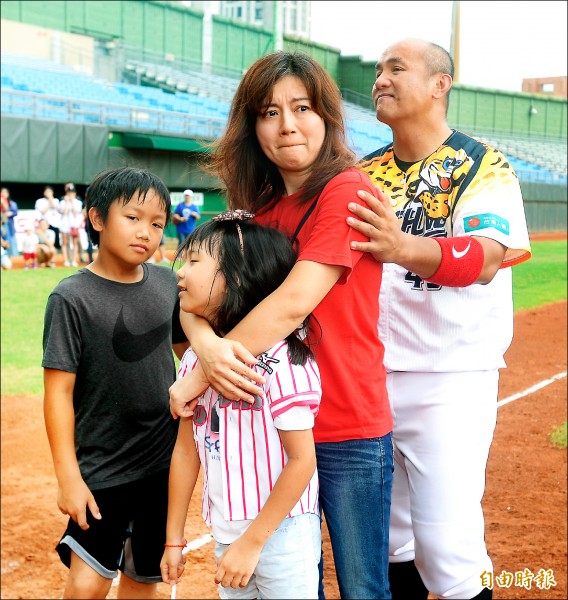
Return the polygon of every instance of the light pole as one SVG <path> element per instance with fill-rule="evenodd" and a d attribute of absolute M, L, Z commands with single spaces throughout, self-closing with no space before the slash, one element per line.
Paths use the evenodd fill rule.
<path fill-rule="evenodd" d="M 459 81 L 460 45 L 460 0 L 454 0 L 452 4 L 452 24 L 451 29 L 450 52 L 454 62 L 454 75 L 453 79 L 457 84 Z"/>

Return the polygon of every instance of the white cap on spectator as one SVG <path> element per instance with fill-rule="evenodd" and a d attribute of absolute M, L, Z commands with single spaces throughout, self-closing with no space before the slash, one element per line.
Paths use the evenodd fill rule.
<path fill-rule="evenodd" d="M 184 196 L 193 196 L 194 193 L 193 192 L 191 189 L 187 189 L 183 192 Z"/>

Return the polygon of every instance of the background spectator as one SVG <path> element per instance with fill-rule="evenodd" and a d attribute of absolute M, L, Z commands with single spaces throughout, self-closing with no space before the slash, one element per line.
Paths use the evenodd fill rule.
<path fill-rule="evenodd" d="M 86 250 L 87 254 L 87 261 L 83 260 L 83 257 L 81 253 L 81 263 L 89 264 L 93 262 L 93 245 L 90 237 L 87 233 L 87 246 Z M 85 231 L 88 231 L 87 226 L 88 217 L 87 210 L 87 199 L 89 191 L 89 185 L 85 191 L 85 196 L 83 208 L 82 212 L 83 216 L 83 220 Z"/>
<path fill-rule="evenodd" d="M 61 218 L 60 224 L 61 244 L 61 248 L 64 262 L 64 266 L 78 266 L 80 259 L 80 246 L 79 229 L 83 223 L 83 206 L 82 199 L 78 197 L 73 183 L 67 183 L 65 186 L 65 194 L 61 197 L 59 207 Z"/>
<path fill-rule="evenodd" d="M 22 252 L 24 260 L 24 269 L 37 268 L 37 248 L 39 241 L 37 234 L 35 233 L 32 225 L 28 225 L 26 233 L 22 239 Z"/>
<path fill-rule="evenodd" d="M 18 213 L 18 206 L 16 202 L 10 198 L 9 188 L 3 187 L 0 192 L 1 200 L 1 218 L 2 238 L 9 244 L 4 248 L 9 256 L 18 256 L 18 251 L 14 218 Z"/>
<path fill-rule="evenodd" d="M 49 227 L 46 219 L 40 219 L 36 228 L 36 233 L 39 242 L 37 246 L 37 261 L 39 266 L 51 267 L 55 267 L 54 256 L 55 258 L 56 250 L 54 244 L 55 238 L 55 234 Z"/>
<path fill-rule="evenodd" d="M 59 200 L 54 195 L 54 189 L 50 186 L 45 186 L 44 191 L 44 196 L 35 201 L 35 209 L 38 213 L 37 218 L 39 219 L 43 218 L 47 220 L 49 229 L 53 231 L 55 235 L 54 248 L 55 246 L 56 251 L 61 249 L 60 237 L 59 232 L 59 227 L 61 219 L 61 214 L 59 210 Z"/>
<path fill-rule="evenodd" d="M 7 252 L 7 248 L 9 247 L 9 243 L 6 241 L 2 235 L 1 240 L 1 267 L 4 271 L 12 268 L 12 262 Z"/>
<path fill-rule="evenodd" d="M 198 208 L 193 202 L 193 198 L 194 192 L 190 189 L 186 189 L 184 192 L 184 201 L 179 203 L 176 207 L 172 216 L 172 221 L 176 227 L 177 235 L 179 244 L 183 243 L 188 234 L 192 232 L 195 227 L 195 223 L 201 216 Z"/>

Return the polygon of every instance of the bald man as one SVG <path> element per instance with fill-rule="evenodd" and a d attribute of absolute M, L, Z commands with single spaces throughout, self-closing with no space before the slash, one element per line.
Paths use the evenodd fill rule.
<path fill-rule="evenodd" d="M 448 125 L 446 116 L 453 75 L 453 60 L 443 48 L 424 40 L 406 39 L 386 48 L 376 66 L 376 78 L 372 91 L 377 119 L 391 127 L 394 141 L 363 158 L 359 166 L 383 193 L 380 200 L 360 191 L 371 210 L 352 203 L 349 207 L 357 218 L 348 218 L 350 226 L 370 237 L 368 243 L 352 242 L 352 248 L 369 252 L 384 265 L 380 299 L 379 333 L 384 345 L 388 392 L 394 419 L 395 464 L 390 528 L 389 575 L 393 600 L 426 600 L 429 592 L 444 600 L 492 598 L 493 566 L 484 542 L 484 518 L 481 503 L 484 492 L 486 465 L 496 423 L 499 368 L 505 367 L 503 356 L 513 337 L 513 314 L 511 266 L 530 257 L 530 245 L 519 182 L 505 155 Z"/>

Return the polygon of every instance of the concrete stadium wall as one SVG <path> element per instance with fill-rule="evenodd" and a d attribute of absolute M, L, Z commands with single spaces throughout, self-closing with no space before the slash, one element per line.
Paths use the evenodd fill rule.
<path fill-rule="evenodd" d="M 530 233 L 554 232 L 559 231 L 567 231 L 568 217 L 568 191 L 566 183 L 557 185 L 537 182 L 520 181 L 528 227 Z"/>
<path fill-rule="evenodd" d="M 45 184 L 69 181 L 86 184 L 101 170 L 107 167 L 109 158 L 108 149 L 108 130 L 106 126 L 69 123 L 61 121 L 46 121 L 2 115 L 1 124 L 2 135 L 0 139 L 1 148 L 0 159 L 0 174 L 3 182 L 20 182 Z"/>
<path fill-rule="evenodd" d="M 2 18 L 36 25 L 55 30 L 89 36 L 109 44 L 108 51 L 114 50 L 112 44 L 118 43 L 134 46 L 146 51 L 172 55 L 187 60 L 202 61 L 202 28 L 203 16 L 200 11 L 194 11 L 163 2 L 132 0 L 107 1 L 69 0 L 57 2 L 14 0 L 1 2 Z"/>

